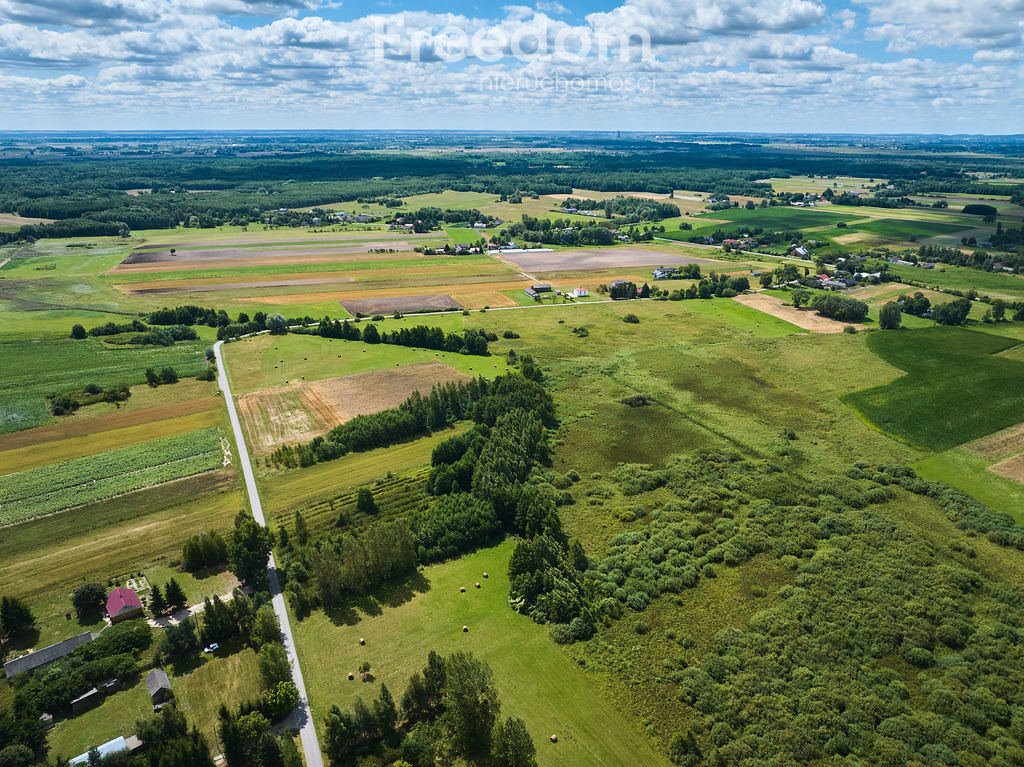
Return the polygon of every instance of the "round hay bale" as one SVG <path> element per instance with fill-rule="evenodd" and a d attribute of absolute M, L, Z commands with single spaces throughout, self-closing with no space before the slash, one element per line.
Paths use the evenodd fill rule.
<path fill-rule="evenodd" d="M 466 625 L 464 625 L 462 629 L 464 633 L 468 633 L 469 631 L 469 627 Z"/>
<path fill-rule="evenodd" d="M 347 676 L 349 681 L 354 681 L 355 677 L 354 673 L 350 672 L 349 672 Z"/>
<path fill-rule="evenodd" d="M 460 593 L 464 593 L 466 592 L 466 588 L 464 587 L 460 587 Z"/>
<path fill-rule="evenodd" d="M 489 576 L 488 572 L 482 572 L 483 578 L 487 579 Z"/>
<path fill-rule="evenodd" d="M 365 638 L 360 637 L 359 640 L 358 639 L 360 645 L 365 645 L 366 643 L 366 642 Z"/>
<path fill-rule="evenodd" d="M 558 741 L 558 736 L 554 734 L 553 733 L 550 737 L 550 741 L 553 743 L 557 743 Z"/>
<path fill-rule="evenodd" d="M 476 588 L 479 589 L 481 588 L 481 586 L 480 582 L 476 582 L 475 585 Z"/>

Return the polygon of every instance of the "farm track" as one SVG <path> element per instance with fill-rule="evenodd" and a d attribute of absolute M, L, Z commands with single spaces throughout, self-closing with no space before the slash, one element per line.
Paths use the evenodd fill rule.
<path fill-rule="evenodd" d="M 305 767 L 324 767 L 322 752 L 311 713 L 308 696 L 297 653 L 295 641 L 273 554 L 271 554 L 268 563 L 268 577 L 273 606 L 281 627 L 286 651 L 293 668 L 294 681 L 299 693 L 299 703 L 294 716 L 294 723 L 298 728 L 305 758 Z M 213 347 L 218 367 L 218 383 L 223 393 L 239 454 L 239 459 L 252 514 L 259 524 L 266 526 L 265 519 L 251 460 L 231 391 L 229 377 L 222 350 L 223 341 L 218 341 Z"/>

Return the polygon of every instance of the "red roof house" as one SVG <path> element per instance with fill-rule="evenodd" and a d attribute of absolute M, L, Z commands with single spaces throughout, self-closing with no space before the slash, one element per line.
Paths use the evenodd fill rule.
<path fill-rule="evenodd" d="M 106 610 L 111 623 L 142 617 L 143 613 L 142 605 L 138 596 L 133 590 L 125 588 L 116 588 L 109 594 L 106 604 Z"/>

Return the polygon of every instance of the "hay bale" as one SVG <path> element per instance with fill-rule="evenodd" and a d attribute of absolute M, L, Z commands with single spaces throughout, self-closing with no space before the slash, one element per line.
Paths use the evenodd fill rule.
<path fill-rule="evenodd" d="M 483 578 L 487 579 L 489 576 L 488 572 L 482 572 Z"/>
<path fill-rule="evenodd" d="M 366 642 L 365 638 L 360 637 L 358 641 L 359 641 L 359 645 L 364 645 L 367 643 Z"/>
<path fill-rule="evenodd" d="M 464 587 L 460 587 L 460 593 L 464 593 L 466 592 L 466 588 Z"/>
<path fill-rule="evenodd" d="M 480 582 L 476 582 L 475 585 L 476 588 L 479 589 L 481 588 L 481 586 Z"/>
<path fill-rule="evenodd" d="M 466 625 L 464 625 L 462 629 L 464 633 L 468 633 L 469 631 L 469 627 Z"/>
<path fill-rule="evenodd" d="M 558 736 L 554 734 L 553 733 L 550 737 L 550 741 L 553 743 L 557 743 L 558 741 Z"/>
<path fill-rule="evenodd" d="M 354 681 L 355 677 L 354 673 L 353 672 L 349 672 L 347 676 L 349 681 Z"/>

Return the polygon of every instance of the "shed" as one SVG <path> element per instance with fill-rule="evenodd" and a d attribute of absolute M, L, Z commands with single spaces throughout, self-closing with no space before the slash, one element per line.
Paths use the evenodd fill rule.
<path fill-rule="evenodd" d="M 94 687 L 71 701 L 71 706 L 72 712 L 76 715 L 96 705 L 101 701 L 103 696 L 98 689 Z"/>
<path fill-rule="evenodd" d="M 107 614 L 113 624 L 125 620 L 143 617 L 143 610 L 141 602 L 138 596 L 133 590 L 125 588 L 115 588 L 107 598 L 106 607 Z"/>
<path fill-rule="evenodd" d="M 147 689 L 153 705 L 159 705 L 174 697 L 169 679 L 166 673 L 161 669 L 155 669 L 148 674 L 146 681 Z"/>

